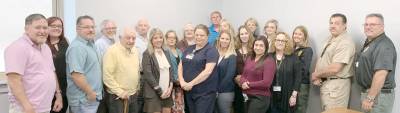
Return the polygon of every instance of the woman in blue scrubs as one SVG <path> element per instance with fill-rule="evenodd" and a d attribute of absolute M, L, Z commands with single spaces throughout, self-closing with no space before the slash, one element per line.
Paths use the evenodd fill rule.
<path fill-rule="evenodd" d="M 216 98 L 216 94 L 218 83 L 218 77 L 215 67 L 218 60 L 219 56 L 217 49 L 212 45 L 207 42 L 209 33 L 207 26 L 200 24 L 195 27 L 195 45 L 189 46 L 183 53 L 183 58 L 178 67 L 178 71 L 179 81 L 181 86 L 185 91 L 185 96 L 190 113 L 213 113 L 215 105 L 214 105 Z"/>

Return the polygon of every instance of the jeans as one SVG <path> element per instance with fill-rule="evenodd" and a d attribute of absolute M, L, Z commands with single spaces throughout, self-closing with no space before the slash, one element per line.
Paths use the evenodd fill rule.
<path fill-rule="evenodd" d="M 89 102 L 81 104 L 78 106 L 70 106 L 70 110 L 74 113 L 96 113 L 100 102 L 98 101 L 94 101 L 96 102 Z"/>
<path fill-rule="evenodd" d="M 378 94 L 376 98 L 375 96 L 375 101 L 372 110 L 368 112 L 366 111 L 362 111 L 365 113 L 392 113 L 392 110 L 395 98 L 395 93 L 393 89 L 388 89 L 386 90 L 391 90 L 391 93 L 384 93 L 382 92 Z M 363 101 L 366 97 L 368 93 L 366 92 L 362 92 L 361 95 L 361 101 Z"/>

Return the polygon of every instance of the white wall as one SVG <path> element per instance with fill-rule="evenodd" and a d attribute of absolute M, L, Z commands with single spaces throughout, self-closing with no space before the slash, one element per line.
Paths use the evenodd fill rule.
<path fill-rule="evenodd" d="M 33 13 L 40 13 L 47 17 L 51 16 L 52 14 L 52 1 L 46 0 L 36 0 L 32 1 L 28 0 L 7 0 L 1 2 L 0 7 L 1 14 L 4 15 L 0 18 L 0 22 L 2 22 L 2 25 L 0 26 L 2 38 L 0 38 L 0 72 L 4 72 L 5 71 L 4 62 L 4 51 L 7 46 L 11 43 L 16 40 L 23 35 L 24 31 L 24 28 L 25 18 L 29 15 Z"/>
<path fill-rule="evenodd" d="M 35 13 L 40 13 L 47 17 L 52 16 L 52 1 L 50 0 L 3 0 L 0 5 L 0 9 L 2 16 L 0 19 L 0 22 L 2 22 L 0 29 L 2 37 L 0 38 L 0 81 L 4 82 L 5 77 L 4 73 L 1 73 L 5 71 L 4 56 L 4 51 L 9 44 L 16 40 L 23 35 L 24 31 L 25 18 L 29 15 Z M 7 91 L 8 93 L 7 85 L 0 84 L 0 113 L 7 113 L 9 105 Z"/>
<path fill-rule="evenodd" d="M 400 68 L 399 64 L 400 40 L 400 32 L 400 21 L 397 21 L 400 17 L 398 13 L 400 9 L 396 4 L 400 4 L 400 1 L 396 0 L 374 1 L 376 0 L 245 0 L 222 0 L 222 11 L 225 17 L 233 23 L 236 28 L 240 25 L 242 25 L 247 18 L 252 17 L 258 19 L 261 29 L 264 27 L 265 23 L 268 19 L 274 18 L 279 21 L 279 27 L 281 31 L 284 31 L 290 34 L 295 26 L 300 25 L 304 25 L 308 28 L 312 40 L 312 44 L 314 49 L 314 53 L 321 51 L 321 42 L 327 39 L 329 34 L 328 27 L 328 21 L 330 16 L 334 13 L 342 13 L 346 15 L 348 19 L 348 32 L 353 36 L 353 40 L 357 43 L 359 49 L 365 38 L 362 25 L 364 22 L 365 15 L 375 12 L 382 13 L 385 18 L 385 29 L 386 33 L 393 41 L 396 47 L 398 56 L 396 72 L 396 82 L 400 84 L 399 75 Z M 320 113 L 320 104 L 318 88 L 314 87 L 311 90 L 311 97 L 309 103 L 309 113 Z M 353 109 L 360 109 L 359 91 L 356 84 L 353 84 L 352 88 L 352 96 L 350 104 Z M 398 86 L 396 89 L 397 96 L 394 106 L 400 106 L 400 100 L 398 94 L 400 94 Z M 393 113 L 397 113 L 400 109 L 399 107 L 394 107 Z"/>
<path fill-rule="evenodd" d="M 398 53 L 400 48 L 400 38 L 400 33 L 395 31 L 400 31 L 400 21 L 398 21 L 399 16 L 397 12 L 400 8 L 395 5 L 400 3 L 400 1 L 394 0 L 377 1 L 373 0 L 325 0 L 321 1 L 317 0 L 116 0 L 112 1 L 106 0 L 65 0 L 65 13 L 68 15 L 65 21 L 68 23 L 66 32 L 67 36 L 71 39 L 75 37 L 75 21 L 76 17 L 87 14 L 94 17 L 98 26 L 103 19 L 112 19 L 116 21 L 119 28 L 136 24 L 137 20 L 142 17 L 149 19 L 152 27 L 159 27 L 165 31 L 169 29 L 175 29 L 181 36 L 182 26 L 186 23 L 191 22 L 195 24 L 203 23 L 209 25 L 209 13 L 214 10 L 221 10 L 224 18 L 228 19 L 236 28 L 244 22 L 247 18 L 252 17 L 258 19 L 261 29 L 267 20 L 273 18 L 277 19 L 280 23 L 279 28 L 283 31 L 291 33 L 293 28 L 298 25 L 305 25 L 309 30 L 312 41 L 312 45 L 314 49 L 314 53 L 319 53 L 321 44 L 329 35 L 328 26 L 328 21 L 331 14 L 336 13 L 342 13 L 346 15 L 348 19 L 348 32 L 353 36 L 353 40 L 357 43 L 359 49 L 361 44 L 365 38 L 362 27 L 365 15 L 374 12 L 382 13 L 385 18 L 385 22 L 386 34 L 394 41 Z M 317 87 L 311 89 L 311 97 L 309 103 L 309 113 L 320 113 L 320 106 L 319 93 Z M 359 91 L 356 84 L 353 84 L 352 97 L 350 104 L 352 109 L 360 109 Z M 397 69 L 397 76 L 400 70 L 399 62 L 400 58 L 398 56 Z M 395 107 L 400 105 L 400 99 L 396 97 Z M 400 111 L 400 108 L 394 107 L 393 112 Z M 400 94 L 399 88 L 396 88 L 396 93 Z M 396 78 L 397 83 L 400 83 L 399 77 Z"/>
<path fill-rule="evenodd" d="M 208 25 L 209 23 L 209 15 L 211 11 L 220 9 L 222 1 L 208 0 L 115 0 L 111 1 L 107 0 L 71 0 L 76 2 L 76 12 L 75 16 L 89 15 L 94 18 L 99 32 L 101 21 L 105 19 L 110 19 L 115 20 L 120 30 L 124 27 L 129 26 L 134 26 L 139 18 L 146 18 L 150 21 L 151 27 L 159 27 L 165 32 L 170 29 L 176 30 L 181 39 L 184 24 L 189 23 L 193 23 L 194 25 L 202 23 Z M 69 37 L 70 39 L 75 38 L 75 33 L 70 33 Z M 67 32 L 74 32 L 74 28 Z M 69 0 L 65 0 L 65 2 L 72 2 Z M 75 22 L 76 18 L 72 21 Z"/>

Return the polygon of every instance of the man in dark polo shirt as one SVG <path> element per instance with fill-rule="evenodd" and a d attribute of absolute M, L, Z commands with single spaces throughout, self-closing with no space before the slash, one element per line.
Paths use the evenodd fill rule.
<path fill-rule="evenodd" d="M 362 108 L 366 113 L 391 113 L 394 102 L 395 92 L 394 93 L 395 83 L 395 76 L 396 60 L 397 56 L 395 47 L 392 41 L 385 35 L 384 30 L 384 20 L 382 14 L 373 13 L 366 16 L 364 26 L 364 31 L 367 38 L 361 50 L 357 54 L 357 58 L 355 62 L 355 73 L 358 84 L 361 86 L 362 90 L 361 96 Z"/>

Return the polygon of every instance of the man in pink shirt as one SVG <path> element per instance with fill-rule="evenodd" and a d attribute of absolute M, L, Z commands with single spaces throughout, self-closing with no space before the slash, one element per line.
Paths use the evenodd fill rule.
<path fill-rule="evenodd" d="M 50 111 L 53 97 L 56 95 L 56 100 L 53 107 L 54 111 L 59 111 L 62 107 L 62 99 L 55 73 L 55 69 L 53 64 L 52 55 L 49 47 L 45 43 L 48 36 L 48 24 L 45 17 L 40 14 L 32 14 L 25 18 L 25 32 L 22 37 L 15 41 L 5 49 L 5 63 L 8 85 L 10 90 L 9 95 L 9 103 L 10 101 L 9 113 L 49 113 Z"/>

